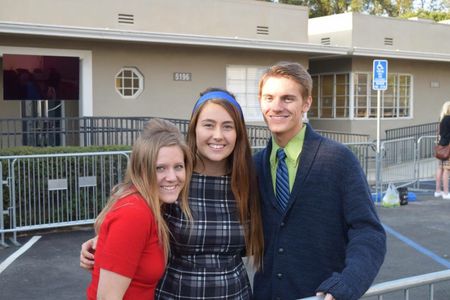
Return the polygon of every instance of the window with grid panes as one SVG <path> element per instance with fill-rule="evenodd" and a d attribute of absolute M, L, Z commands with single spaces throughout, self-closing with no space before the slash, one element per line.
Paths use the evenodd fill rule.
<path fill-rule="evenodd" d="M 398 116 L 401 117 L 406 117 L 410 116 L 410 110 L 411 88 L 411 76 L 407 75 L 399 75 L 398 80 Z"/>
<path fill-rule="evenodd" d="M 268 67 L 256 66 L 228 66 L 226 69 L 226 88 L 236 96 L 237 100 L 241 106 L 246 121 L 262 121 L 263 119 L 258 100 L 258 87 L 259 79 L 267 68 Z"/>
<path fill-rule="evenodd" d="M 313 101 L 312 106 L 308 114 L 309 117 L 314 118 L 349 118 L 349 96 L 349 74 L 321 74 L 312 76 L 313 82 L 313 88 L 312 93 Z"/>
<path fill-rule="evenodd" d="M 319 76 L 313 75 L 312 74 L 313 86 L 311 94 L 312 98 L 312 103 L 310 109 L 307 114 L 309 118 L 317 118 L 318 116 L 319 107 L 318 103 L 319 97 L 319 88 L 318 90 L 319 84 Z"/>
<path fill-rule="evenodd" d="M 131 99 L 135 98 L 140 95 L 143 90 L 143 76 L 137 68 L 133 67 L 124 67 L 116 74 L 115 81 L 115 85 L 116 91 L 123 97 L 121 98 Z"/>
<path fill-rule="evenodd" d="M 348 118 L 349 116 L 349 74 L 336 74 L 335 77 L 335 118 Z"/>
<path fill-rule="evenodd" d="M 368 74 L 358 73 L 360 74 L 355 74 L 354 79 L 354 118 L 364 118 L 368 117 L 368 103 L 369 98 L 368 93 Z"/>
<path fill-rule="evenodd" d="M 394 118 L 409 117 L 411 116 L 410 112 L 412 93 L 411 95 L 412 85 L 412 75 L 391 73 L 388 76 L 388 89 L 381 93 L 381 117 L 386 118 Z M 377 91 L 371 89 L 371 85 L 372 75 L 369 73 L 354 73 L 354 118 L 377 118 Z"/>
<path fill-rule="evenodd" d="M 314 84 L 312 93 L 313 99 L 312 107 L 307 115 L 311 118 L 351 118 L 355 119 L 370 118 L 376 118 L 377 114 L 377 91 L 372 90 L 372 73 L 355 72 L 352 77 L 352 82 L 350 82 L 350 74 L 317 74 L 312 76 Z M 411 117 L 412 84 L 412 75 L 404 74 L 391 73 L 388 77 L 388 89 L 382 93 L 381 102 L 381 116 L 384 118 L 392 118 Z M 353 84 L 353 93 L 350 95 L 350 85 Z M 352 115 L 350 115 L 350 104 L 353 104 L 352 111 Z"/>
<path fill-rule="evenodd" d="M 321 84 L 319 88 L 320 90 L 319 102 L 320 104 L 319 116 L 322 118 L 333 118 L 333 98 L 334 88 L 333 75 L 322 75 L 321 78 Z"/>

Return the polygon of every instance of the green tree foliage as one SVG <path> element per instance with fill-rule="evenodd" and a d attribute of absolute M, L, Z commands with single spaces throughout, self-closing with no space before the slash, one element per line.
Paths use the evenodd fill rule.
<path fill-rule="evenodd" d="M 357 7 L 362 8 L 361 2 L 365 0 L 280 0 L 277 2 L 286 4 L 306 6 L 309 7 L 310 17 L 316 17 L 329 15 L 341 13 L 350 11 Z M 352 5 L 353 2 L 357 2 L 354 7 Z"/>
<path fill-rule="evenodd" d="M 413 10 L 413 0 L 395 0 L 394 2 L 389 0 L 368 0 L 370 1 L 365 0 L 362 12 L 366 12 L 373 15 L 381 15 L 393 17 L 397 17 L 405 13 L 409 12 Z"/>
<path fill-rule="evenodd" d="M 420 10 L 405 13 L 400 16 L 402 18 L 407 18 L 416 17 L 426 19 L 431 19 L 437 22 L 445 20 L 450 20 L 450 12 L 448 11 L 429 11 L 421 9 L 418 9 Z"/>
<path fill-rule="evenodd" d="M 419 0 L 414 3 L 414 0 L 277 0 L 261 0 L 263 1 L 305 6 L 309 7 L 309 13 L 310 17 L 316 17 L 342 13 L 347 12 L 358 12 L 384 16 L 407 18 L 412 17 L 417 17 L 431 19 L 437 21 L 450 19 L 450 0 Z"/>

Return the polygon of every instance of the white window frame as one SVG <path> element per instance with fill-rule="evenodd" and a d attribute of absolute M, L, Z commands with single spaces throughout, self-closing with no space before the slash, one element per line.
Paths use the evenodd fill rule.
<path fill-rule="evenodd" d="M 376 115 L 370 114 L 371 109 L 377 109 L 371 104 L 376 103 L 376 91 L 372 91 L 372 72 L 353 72 L 347 73 L 326 73 L 313 74 L 312 77 L 316 79 L 314 83 L 317 87 L 317 99 L 312 100 L 317 103 L 317 116 L 310 116 L 310 119 L 329 119 L 368 120 L 376 118 Z M 393 111 L 393 117 L 386 117 L 384 108 L 385 100 L 385 95 L 382 91 L 381 102 L 381 107 L 382 119 L 390 120 L 399 119 L 409 119 L 413 118 L 413 94 L 414 78 L 412 74 L 404 73 L 390 73 L 389 76 L 394 76 L 394 84 L 389 87 L 393 89 Z M 336 117 L 336 75 L 341 75 L 344 74 L 348 74 L 348 117 Z M 321 110 L 322 76 L 328 76 L 333 74 L 333 89 L 332 112 L 332 117 L 321 117 Z M 354 110 L 358 107 L 357 99 L 356 82 L 358 75 L 365 75 L 367 79 L 365 85 L 365 95 L 359 95 L 365 98 L 365 103 L 366 114 L 362 117 L 358 117 Z M 410 84 L 407 88 L 409 92 L 407 101 L 408 103 L 406 107 L 400 107 L 400 77 L 405 76 L 409 77 Z M 408 111 L 408 115 L 404 116 L 400 116 L 401 109 L 405 109 Z"/>
<path fill-rule="evenodd" d="M 135 99 L 141 94 L 144 89 L 144 78 L 142 74 L 137 67 L 122 67 L 116 74 L 114 80 L 114 84 L 116 92 L 120 95 L 121 98 L 126 99 Z M 120 76 L 127 71 L 132 73 L 131 77 Z M 130 79 L 131 86 L 125 86 L 125 80 Z M 131 95 L 125 95 L 124 92 L 126 90 L 130 90 L 132 91 Z M 138 79 L 138 85 L 137 89 L 134 85 L 135 79 Z M 118 80 L 120 80 L 122 84 L 121 86 L 118 86 L 117 83 Z"/>
<path fill-rule="evenodd" d="M 381 100 L 380 98 L 381 105 L 380 109 L 381 115 L 381 119 L 391 120 L 400 119 L 409 119 L 413 118 L 413 82 L 414 78 L 412 74 L 406 73 L 389 73 L 389 76 L 395 76 L 393 90 L 394 88 L 394 111 L 395 109 L 394 117 L 386 117 L 384 109 L 385 99 L 385 95 L 383 91 L 381 93 Z M 410 80 L 408 105 L 406 108 L 408 109 L 409 113 L 407 116 L 400 116 L 400 109 L 399 105 L 400 101 L 400 97 L 399 80 L 400 76 L 409 76 Z M 375 98 L 374 102 L 376 102 L 376 98 L 377 92 L 372 90 L 372 72 L 353 72 L 354 78 L 359 74 L 363 74 L 367 76 L 368 79 L 366 83 L 366 109 L 370 111 L 371 107 L 371 98 Z M 372 119 L 376 118 L 376 115 L 367 115 L 367 113 L 365 117 L 361 117 L 353 116 L 353 119 L 357 120 Z M 356 105 L 356 100 L 353 93 L 352 96 L 354 105 Z M 356 81 L 352 80 L 352 86 L 354 87 Z M 376 106 L 374 108 L 376 111 Z M 354 112 L 354 109 L 351 111 Z"/>
<path fill-rule="evenodd" d="M 266 66 L 242 65 L 226 65 L 226 86 L 227 90 L 234 94 L 243 111 L 244 117 L 246 121 L 250 121 L 257 122 L 264 121 L 260 109 L 258 97 L 258 85 L 260 77 L 267 68 Z M 240 76 L 233 78 L 232 75 L 233 72 L 241 72 Z M 252 74 L 255 76 L 248 76 Z"/>
<path fill-rule="evenodd" d="M 313 99 L 313 103 L 317 103 L 317 116 L 310 116 L 310 119 L 351 119 L 352 100 L 351 102 L 352 96 L 352 91 L 351 87 L 352 83 L 352 78 L 351 73 L 345 72 L 341 72 L 337 73 L 327 73 L 313 74 L 312 77 L 318 80 L 312 84 L 317 85 L 317 92 L 316 99 Z M 336 77 L 340 75 L 347 75 L 347 81 L 346 92 L 345 96 L 347 97 L 347 106 L 345 107 L 348 111 L 348 117 L 336 117 L 336 96 L 337 90 L 336 81 L 337 83 Z M 331 117 L 321 117 L 322 93 L 322 80 L 323 76 L 333 76 L 333 82 L 332 91 L 331 98 L 332 96 L 331 103 Z"/>

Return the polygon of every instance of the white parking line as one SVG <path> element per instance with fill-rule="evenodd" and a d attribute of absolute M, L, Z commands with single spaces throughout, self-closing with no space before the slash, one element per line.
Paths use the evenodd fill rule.
<path fill-rule="evenodd" d="M 0 274 L 12 263 L 21 255 L 26 251 L 35 243 L 42 237 L 40 236 L 34 236 L 25 244 L 15 252 L 12 254 L 4 261 L 0 264 Z"/>

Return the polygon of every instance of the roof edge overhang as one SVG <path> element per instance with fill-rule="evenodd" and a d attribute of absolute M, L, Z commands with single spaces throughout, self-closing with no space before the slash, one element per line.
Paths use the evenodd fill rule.
<path fill-rule="evenodd" d="M 137 42 L 182 45 L 188 45 L 209 46 L 229 48 L 268 50 L 308 53 L 317 53 L 341 55 L 346 55 L 348 51 L 348 47 L 332 46 L 326 46 L 314 44 L 277 41 L 260 40 L 236 37 L 223 37 L 199 35 L 163 33 L 121 30 L 116 29 L 63 26 L 25 23 L 5 22 L 0 22 L 0 33 L 19 34 L 28 35 L 71 38 Z"/>
<path fill-rule="evenodd" d="M 206 46 L 228 48 L 268 50 L 292 52 L 311 54 L 318 54 L 317 59 L 329 57 L 354 56 L 359 56 L 415 60 L 436 61 L 450 62 L 450 53 L 417 52 L 413 51 L 381 49 L 359 47 L 341 46 L 335 46 L 307 43 L 299 43 L 291 42 L 262 40 L 236 37 L 225 37 L 197 35 L 122 30 L 116 29 L 81 27 L 25 23 L 10 22 L 0 21 L 0 33 L 55 37 L 104 40 L 117 41 L 123 41 L 179 45 Z"/>
<path fill-rule="evenodd" d="M 413 60 L 436 61 L 446 62 L 450 62 L 450 53 L 421 52 L 417 51 L 408 51 L 396 49 L 397 50 L 381 49 L 368 48 L 358 47 L 353 47 L 349 54 L 349 55 L 358 56 L 389 58 L 404 59 Z"/>

